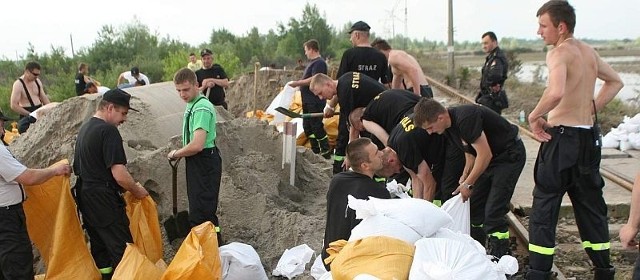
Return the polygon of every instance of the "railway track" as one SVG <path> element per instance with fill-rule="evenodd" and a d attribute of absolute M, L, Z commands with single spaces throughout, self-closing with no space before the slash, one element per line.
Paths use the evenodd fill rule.
<path fill-rule="evenodd" d="M 587 268 L 591 266 L 586 256 L 582 251 L 584 258 L 586 268 L 577 266 L 573 264 L 564 264 L 561 257 L 557 254 L 552 270 L 555 274 L 555 279 L 583 279 L 584 275 L 580 275 L 580 271 L 588 270 L 584 274 L 591 275 Z M 521 217 L 512 211 L 507 214 L 507 219 L 510 225 L 510 231 L 516 235 L 517 250 L 517 254 L 527 254 L 528 241 L 529 239 L 527 227 L 523 224 L 522 220 L 527 218 Z M 456 89 L 450 87 L 430 77 L 426 77 L 429 84 L 440 92 L 446 95 L 458 103 L 475 103 L 474 100 L 467 96 L 459 93 Z M 602 176 L 617 185 L 631 191 L 633 183 L 627 176 L 618 173 L 611 168 L 602 166 L 600 171 Z M 573 218 L 563 218 L 569 227 L 558 227 L 558 235 L 563 234 L 570 236 L 578 234 L 575 228 Z M 577 248 L 576 241 L 565 244 L 558 238 L 557 251 L 570 254 L 582 248 Z M 610 226 L 611 243 L 617 240 L 617 232 L 619 228 L 624 221 L 617 219 Z M 616 255 L 624 259 L 625 252 L 618 253 L 620 247 L 618 239 L 617 247 L 612 244 L 612 256 Z M 526 128 L 519 126 L 521 135 L 535 139 L 530 131 Z M 628 269 L 632 270 L 633 257 L 626 257 L 626 259 L 631 259 L 631 267 Z M 522 271 L 522 259 L 528 256 L 522 256 L 519 260 L 521 264 L 520 270 Z M 617 263 L 613 264 L 617 266 L 618 272 L 618 276 L 620 276 L 620 268 Z M 563 229 L 568 232 L 562 233 Z M 567 272 L 566 276 L 563 271 Z"/>

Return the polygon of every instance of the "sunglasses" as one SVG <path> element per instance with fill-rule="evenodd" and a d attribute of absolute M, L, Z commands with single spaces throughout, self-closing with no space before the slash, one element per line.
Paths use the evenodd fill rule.
<path fill-rule="evenodd" d="M 37 77 L 41 74 L 39 73 L 34 73 L 33 71 L 29 70 L 29 71 L 33 76 Z"/>

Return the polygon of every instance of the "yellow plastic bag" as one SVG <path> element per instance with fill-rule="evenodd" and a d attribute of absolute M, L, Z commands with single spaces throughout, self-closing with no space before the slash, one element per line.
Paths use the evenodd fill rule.
<path fill-rule="evenodd" d="M 63 176 L 57 176 L 39 185 L 25 187 L 28 198 L 24 203 L 24 207 L 29 235 L 40 253 L 47 266 L 46 276 L 42 279 L 102 279 L 86 244 L 85 239 L 76 210 L 76 206 L 70 191 L 69 177 Z M 55 164 L 67 164 L 68 160 L 63 160 Z"/>
<path fill-rule="evenodd" d="M 155 264 L 147 258 L 135 244 L 130 244 L 128 243 L 121 261 L 117 267 L 112 278 L 114 280 L 159 280 L 166 269 L 166 265 L 162 259 L 161 259 Z"/>
<path fill-rule="evenodd" d="M 221 272 L 221 265 L 218 247 L 217 237 L 214 226 L 211 222 L 207 221 L 197 226 L 192 228 L 190 233 L 184 240 L 177 253 L 162 277 L 163 280 L 178 280 L 182 279 L 186 280 L 191 279 L 206 280 L 211 279 L 213 280 L 222 279 Z"/>
<path fill-rule="evenodd" d="M 393 238 L 380 236 L 374 236 L 346 243 L 343 239 L 331 243 L 327 251 L 331 255 L 324 261 L 326 263 L 330 262 L 331 273 L 333 280 L 350 280 L 360 274 L 368 274 L 376 277 L 380 279 L 408 279 L 415 249 L 413 245 L 401 240 Z"/>
<path fill-rule="evenodd" d="M 130 222 L 129 226 L 133 239 L 139 251 L 149 259 L 153 264 L 163 257 L 163 244 L 156 204 L 150 195 L 140 200 L 135 198 L 130 192 L 126 192 L 124 196 L 127 205 L 126 210 Z"/>

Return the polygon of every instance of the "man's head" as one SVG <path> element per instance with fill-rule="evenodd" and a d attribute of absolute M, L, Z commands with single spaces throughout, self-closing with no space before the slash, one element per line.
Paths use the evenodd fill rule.
<path fill-rule="evenodd" d="M 325 74 L 319 73 L 312 77 L 309 88 L 312 92 L 322 100 L 323 99 L 329 100 L 333 98 L 337 94 L 337 90 L 336 86 L 331 78 Z"/>
<path fill-rule="evenodd" d="M 0 137 L 1 139 L 4 135 L 5 131 L 4 127 L 5 129 L 5 123 L 3 122 L 7 121 L 11 121 L 12 119 L 6 116 L 0 110 Z"/>
<path fill-rule="evenodd" d="M 41 73 L 41 67 L 39 63 L 33 61 L 26 63 L 24 72 L 25 76 L 25 79 L 31 82 L 37 80 Z"/>
<path fill-rule="evenodd" d="M 481 38 L 482 50 L 487 54 L 493 51 L 498 45 L 497 37 L 496 36 L 494 32 L 489 31 L 489 32 L 484 33 Z"/>
<path fill-rule="evenodd" d="M 303 44 L 304 52 L 305 54 L 308 59 L 312 59 L 316 57 L 319 53 L 319 43 L 316 39 L 312 39 L 307 41 Z M 301 60 L 300 63 L 298 64 L 301 64 Z"/>
<path fill-rule="evenodd" d="M 367 43 L 368 43 L 369 39 L 369 36 L 370 26 L 366 23 L 362 21 L 357 21 L 359 22 L 354 23 L 350 29 L 348 33 L 349 35 L 350 33 L 350 42 L 351 40 L 353 46 L 356 46 L 360 44 Z"/>
<path fill-rule="evenodd" d="M 383 52 L 388 58 L 388 52 L 392 49 L 388 42 L 385 40 L 380 38 L 376 38 L 371 44 L 372 47 Z"/>
<path fill-rule="evenodd" d="M 382 151 L 382 160 L 383 168 L 376 172 L 376 175 L 387 178 L 399 173 L 402 171 L 403 166 L 398 157 L 396 152 L 390 147 L 385 147 Z"/>
<path fill-rule="evenodd" d="M 202 50 L 201 51 L 200 53 L 203 64 L 203 68 L 207 69 L 212 67 L 214 59 L 213 58 L 213 53 L 210 49 L 206 49 L 206 48 Z"/>
<path fill-rule="evenodd" d="M 382 152 L 378 150 L 376 145 L 372 143 L 369 138 L 359 138 L 352 141 L 347 145 L 346 154 L 347 159 L 351 165 L 351 168 L 356 172 L 371 176 L 382 169 Z"/>
<path fill-rule="evenodd" d="M 181 99 L 186 102 L 189 102 L 198 96 L 199 92 L 196 74 L 188 68 L 182 68 L 176 72 L 173 79 L 176 90 L 178 92 Z"/>
<path fill-rule="evenodd" d="M 439 102 L 431 98 L 422 97 L 414 108 L 414 123 L 418 126 L 426 130 L 430 134 L 434 133 L 441 134 L 448 128 L 451 126 L 451 121 L 449 117 L 447 109 Z"/>
<path fill-rule="evenodd" d="M 104 93 L 100 102 L 98 108 L 104 118 L 105 122 L 117 126 L 125 122 L 127 118 L 128 112 L 130 110 L 139 111 L 130 107 L 130 101 L 131 95 L 120 89 L 113 89 Z"/>
<path fill-rule="evenodd" d="M 133 66 L 135 67 L 132 67 L 130 71 L 132 76 L 136 78 L 137 79 L 138 79 L 140 75 L 140 71 L 138 67 L 137 66 Z"/>
<path fill-rule="evenodd" d="M 84 93 L 90 93 L 88 94 L 98 93 L 98 89 L 96 84 L 93 82 L 87 82 L 85 88 Z"/>
<path fill-rule="evenodd" d="M 196 58 L 195 52 L 194 54 L 193 52 L 189 54 L 189 60 L 191 63 L 195 63 L 197 61 Z"/>
<path fill-rule="evenodd" d="M 544 4 L 539 9 L 536 14 L 538 18 L 539 26 L 537 33 L 541 36 L 543 40 L 546 44 L 553 45 L 557 44 L 561 38 L 566 38 L 573 34 L 576 22 L 576 17 L 574 8 L 566 1 L 558 0 L 553 0 Z"/>
<path fill-rule="evenodd" d="M 78 67 L 78 72 L 79 72 L 85 75 L 88 74 L 89 70 L 88 64 L 84 63 L 80 63 Z"/>
<path fill-rule="evenodd" d="M 355 129 L 356 131 L 361 132 L 365 130 L 364 125 L 363 127 L 362 117 L 364 113 L 365 109 L 365 107 L 358 107 L 354 109 L 353 109 L 349 116 L 349 123 L 351 127 L 351 129 Z"/>

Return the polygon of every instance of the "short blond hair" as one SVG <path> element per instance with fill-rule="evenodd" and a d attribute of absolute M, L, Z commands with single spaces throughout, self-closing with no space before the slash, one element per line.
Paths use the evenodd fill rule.
<path fill-rule="evenodd" d="M 309 89 L 313 92 L 314 92 L 316 88 L 333 80 L 328 76 L 325 74 L 319 73 L 315 75 L 314 75 L 311 80 L 310 82 Z"/>

